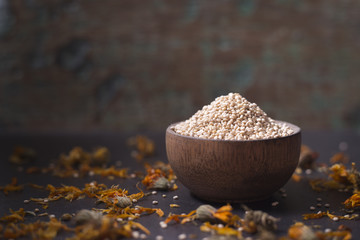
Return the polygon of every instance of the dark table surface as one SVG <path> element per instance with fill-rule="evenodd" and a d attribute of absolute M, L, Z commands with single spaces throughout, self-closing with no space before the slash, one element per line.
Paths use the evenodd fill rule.
<path fill-rule="evenodd" d="M 10 183 L 12 177 L 17 177 L 20 184 L 32 183 L 44 186 L 49 183 L 57 187 L 62 184 L 76 186 L 82 188 L 84 184 L 95 180 L 99 183 L 103 183 L 109 186 L 116 184 L 132 193 L 138 192 L 135 186 L 141 179 L 136 178 L 126 179 L 116 178 L 112 180 L 105 177 L 98 176 L 78 178 L 61 178 L 52 176 L 48 174 L 28 174 L 18 171 L 18 167 L 9 163 L 8 159 L 16 145 L 21 145 L 33 148 L 37 153 L 36 166 L 46 166 L 53 160 L 58 158 L 61 153 L 67 153 L 75 146 L 80 146 L 89 151 L 98 146 L 105 146 L 111 151 L 111 162 L 122 161 L 122 167 L 127 167 L 130 173 L 136 171 L 141 171 L 145 172 L 143 164 L 131 158 L 131 151 L 126 143 L 127 138 L 136 134 L 104 133 L 89 133 L 85 134 L 63 133 L 32 134 L 18 133 L 0 133 L 0 157 L 1 161 L 0 178 L 0 187 Z M 288 197 L 283 198 L 280 192 L 274 193 L 271 198 L 260 202 L 248 203 L 249 207 L 255 210 L 263 210 L 280 219 L 277 236 L 285 236 L 290 225 L 297 221 L 301 221 L 310 226 L 316 226 L 321 230 L 328 228 L 335 230 L 342 224 L 352 228 L 353 239 L 360 239 L 359 221 L 349 220 L 332 221 L 328 218 L 315 219 L 306 221 L 302 220 L 302 214 L 311 212 L 308 207 L 317 205 L 317 198 L 322 198 L 322 203 L 330 203 L 329 212 L 341 215 L 345 214 L 342 202 L 352 194 L 335 191 L 317 192 L 313 191 L 308 183 L 308 179 L 326 176 L 319 173 L 314 172 L 305 175 L 299 183 L 291 180 L 283 187 Z M 154 239 L 158 235 L 162 235 L 166 239 L 177 239 L 179 234 L 185 233 L 196 239 L 202 239 L 210 235 L 200 231 L 199 227 L 201 223 L 171 224 L 166 228 L 161 228 L 159 224 L 171 212 L 176 214 L 187 213 L 208 202 L 196 198 L 177 180 L 179 188 L 174 191 L 166 192 L 167 197 L 163 199 L 161 191 L 154 195 L 150 195 L 140 200 L 139 205 L 146 207 L 153 207 L 160 208 L 165 212 L 165 217 L 159 217 L 155 214 L 142 217 L 137 220 L 152 232 L 146 239 Z M 339 144 L 344 141 L 348 146 L 346 152 L 352 161 L 360 165 L 360 134 L 355 132 L 336 132 L 306 131 L 302 134 L 302 142 L 320 154 L 317 162 L 329 163 L 330 156 L 339 151 Z M 33 197 L 47 197 L 47 191 L 26 187 L 20 192 L 11 192 L 6 196 L 0 191 L 0 216 L 9 213 L 9 208 L 14 209 L 24 208 L 31 211 L 40 206 L 32 202 L 24 205 L 24 200 Z M 94 199 L 84 198 L 71 203 L 62 199 L 55 202 L 51 202 L 46 212 L 59 217 L 64 213 L 74 213 L 83 208 L 91 209 L 95 206 Z M 165 148 L 164 133 L 147 133 L 146 135 L 156 142 L 156 153 L 153 157 L 143 160 L 151 163 L 159 160 L 167 162 Z M 233 204 L 233 213 L 243 216 L 244 211 L 239 204 Z M 170 203 L 180 204 L 180 208 L 169 208 Z M 27 222 L 46 218 L 30 217 Z M 319 210 L 327 211 L 324 206 L 316 208 L 315 212 Z M 160 203 L 155 206 L 151 204 L 154 199 Z M 215 207 L 219 207 L 225 204 L 211 203 Z M 280 202 L 277 206 L 271 206 L 274 201 Z M 65 235 L 60 234 L 56 239 L 63 239 Z M 172 200 L 175 195 L 179 196 L 179 200 Z"/>

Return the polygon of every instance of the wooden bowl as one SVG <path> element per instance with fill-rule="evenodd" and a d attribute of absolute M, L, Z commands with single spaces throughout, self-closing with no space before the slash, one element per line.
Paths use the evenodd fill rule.
<path fill-rule="evenodd" d="M 170 125 L 166 131 L 166 148 L 168 160 L 176 175 L 181 182 L 196 196 L 205 200 L 220 202 L 245 202 L 261 200 L 269 197 L 286 183 L 292 175 L 298 163 L 301 144 L 301 129 L 293 124 L 284 122 L 294 130 L 293 134 L 285 137 L 261 140 L 218 140 L 204 139 L 186 136 L 176 133 L 173 129 L 174 124 Z"/>

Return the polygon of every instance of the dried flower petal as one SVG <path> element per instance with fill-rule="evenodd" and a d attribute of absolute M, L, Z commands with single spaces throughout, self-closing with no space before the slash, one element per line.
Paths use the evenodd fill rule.
<path fill-rule="evenodd" d="M 346 186 L 334 180 L 319 179 L 309 180 L 310 185 L 314 191 L 318 191 L 319 192 L 327 190 L 333 190 L 342 189 L 346 188 Z"/>
<path fill-rule="evenodd" d="M 148 157 L 153 155 L 155 150 L 155 145 L 153 141 L 149 138 L 145 136 L 141 135 L 137 135 L 139 136 L 132 137 L 128 139 L 128 145 L 136 148 L 136 150 L 134 153 L 133 157 L 137 159 L 138 160 L 142 160 L 144 157 Z"/>
<path fill-rule="evenodd" d="M 25 211 L 23 208 L 18 209 L 20 210 L 14 211 L 11 209 L 9 210 L 11 214 L 3 216 L 4 217 L 0 218 L 0 221 L 8 223 L 15 223 L 24 221 Z"/>
<path fill-rule="evenodd" d="M 330 214 L 328 210 L 327 212 L 322 212 L 306 214 L 303 214 L 303 218 L 304 220 L 315 219 L 321 218 L 325 216 L 329 217 L 331 219 L 337 219 L 352 220 L 357 218 L 357 216 L 356 215 L 350 216 L 343 216 L 331 214 Z"/>
<path fill-rule="evenodd" d="M 223 206 L 216 210 L 213 214 L 213 216 L 217 219 L 218 219 L 223 222 L 228 224 L 232 224 L 231 222 L 233 215 L 231 212 L 232 211 L 232 207 L 228 204 L 228 205 Z"/>
<path fill-rule="evenodd" d="M 298 182 L 300 181 L 302 177 L 299 175 L 295 173 L 294 173 L 291 178 L 293 181 Z"/>
<path fill-rule="evenodd" d="M 322 218 L 322 217 L 327 215 L 326 212 L 319 212 L 317 213 L 303 214 L 303 219 L 306 220 L 311 219 L 315 219 Z"/>
<path fill-rule="evenodd" d="M 196 210 L 194 210 L 187 214 L 169 214 L 169 215 L 164 222 L 167 224 L 173 220 L 178 223 L 179 223 L 181 218 L 184 219 L 180 222 L 183 224 L 190 221 L 194 219 L 195 217 Z"/>
<path fill-rule="evenodd" d="M 231 214 L 232 208 L 230 205 L 226 205 L 218 209 L 214 208 L 210 205 L 201 205 L 195 210 L 194 210 L 187 214 L 170 214 L 165 221 L 165 223 L 169 223 L 169 222 L 173 221 L 184 224 L 184 223 L 198 219 L 202 221 L 220 221 L 227 224 L 233 226 L 231 225 L 237 226 L 240 218 L 236 215 Z M 182 219 L 181 221 L 179 220 Z"/>
<path fill-rule="evenodd" d="M 8 184 L 5 186 L 0 186 L 0 191 L 3 191 L 5 195 L 8 195 L 9 192 L 20 191 L 24 190 L 22 185 L 18 185 L 18 182 L 16 177 L 13 177 L 10 184 Z"/>
<path fill-rule="evenodd" d="M 128 174 L 127 173 L 128 170 L 125 168 L 118 169 L 113 166 L 112 166 L 108 168 L 97 168 L 99 167 L 89 168 L 90 169 L 86 172 L 90 172 L 90 171 L 94 173 L 94 175 L 107 176 L 113 176 L 122 178 L 126 178 Z"/>
<path fill-rule="evenodd" d="M 297 222 L 291 226 L 290 227 L 288 230 L 288 234 L 289 238 L 296 240 L 300 240 L 304 239 L 309 240 L 318 240 L 318 239 L 314 231 L 309 227 L 300 222 Z"/>
<path fill-rule="evenodd" d="M 13 150 L 13 151 L 10 157 L 9 156 L 9 161 L 14 164 L 20 165 L 34 161 L 36 158 L 36 153 L 32 148 L 21 146 L 16 146 Z"/>
<path fill-rule="evenodd" d="M 346 200 L 344 203 L 345 207 L 349 209 L 357 207 L 360 207 L 360 193 L 354 193 L 352 196 L 347 199 Z"/>
<path fill-rule="evenodd" d="M 241 232 L 236 230 L 233 228 L 225 226 L 224 227 L 220 227 L 217 225 L 212 225 L 208 222 L 205 222 L 202 226 L 201 224 L 200 230 L 204 232 L 209 232 L 214 231 L 219 235 L 232 236 L 236 236 L 236 237 L 241 239 L 242 237 L 242 236 Z"/>
<path fill-rule="evenodd" d="M 342 163 L 344 164 L 349 162 L 349 158 L 345 153 L 341 152 L 334 154 L 330 159 L 330 163 L 334 164 L 335 163 Z"/>
<path fill-rule="evenodd" d="M 48 198 L 51 201 L 57 200 L 61 198 L 63 198 L 71 202 L 72 201 L 78 199 L 83 193 L 83 191 L 76 187 L 72 186 L 68 186 L 64 185 L 61 187 L 55 187 L 50 184 L 49 183 L 46 189 L 50 191 Z"/>
<path fill-rule="evenodd" d="M 148 188 L 146 189 L 159 190 L 173 190 L 177 189 L 177 188 L 176 184 L 172 184 L 171 181 L 176 178 L 171 168 L 168 164 L 166 166 L 165 164 L 161 162 L 157 162 L 154 167 L 151 166 L 147 164 L 145 164 L 147 174 L 142 181 L 143 185 L 144 185 Z"/>
<path fill-rule="evenodd" d="M 95 150 L 92 154 L 92 164 L 95 165 L 103 165 L 109 162 L 110 157 L 110 153 L 108 149 L 105 147 L 100 147 L 96 149 Z"/>
<path fill-rule="evenodd" d="M 33 167 L 30 167 L 26 169 L 26 173 L 29 174 L 40 173 L 41 172 L 41 168 L 40 168 L 36 166 L 31 166 Z"/>
<path fill-rule="evenodd" d="M 310 181 L 310 183 L 313 189 L 317 191 L 320 191 L 332 189 L 351 189 L 355 192 L 359 190 L 360 180 L 360 172 L 356 169 L 355 164 L 356 163 L 352 163 L 351 169 L 346 169 L 346 167 L 342 164 L 336 164 L 332 165 L 329 169 L 331 171 L 328 176 L 332 178 L 331 180 L 319 179 L 314 180 Z"/>

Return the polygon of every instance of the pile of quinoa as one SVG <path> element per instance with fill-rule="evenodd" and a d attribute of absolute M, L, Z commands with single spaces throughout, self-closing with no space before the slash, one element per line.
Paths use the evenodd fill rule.
<path fill-rule="evenodd" d="M 228 95 L 218 97 L 208 105 L 204 106 L 201 110 L 197 111 L 192 117 L 185 121 L 179 123 L 172 128 L 176 133 L 187 136 L 209 139 L 236 140 L 252 140 L 276 138 L 291 135 L 294 131 L 287 125 L 276 121 L 267 116 L 267 114 L 257 106 L 257 104 L 250 102 L 237 93 L 229 93 Z"/>

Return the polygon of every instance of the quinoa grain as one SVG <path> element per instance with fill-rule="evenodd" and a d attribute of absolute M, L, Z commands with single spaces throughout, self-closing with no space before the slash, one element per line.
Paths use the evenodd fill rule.
<path fill-rule="evenodd" d="M 172 128 L 176 133 L 187 136 L 209 139 L 234 140 L 251 140 L 275 138 L 287 136 L 293 133 L 293 130 L 285 124 L 279 123 L 272 119 L 254 103 L 248 101 L 238 93 L 229 93 L 228 95 L 218 97 L 211 103 L 195 113 L 192 117 L 185 121 L 179 123 Z"/>

